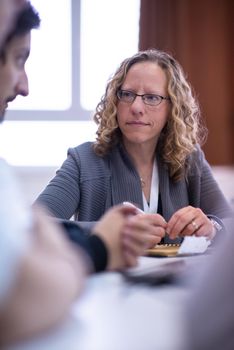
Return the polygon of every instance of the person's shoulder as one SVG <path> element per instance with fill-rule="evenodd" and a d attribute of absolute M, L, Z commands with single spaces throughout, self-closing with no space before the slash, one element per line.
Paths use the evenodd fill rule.
<path fill-rule="evenodd" d="M 201 163 L 205 158 L 205 156 L 203 150 L 202 150 L 200 145 L 198 144 L 196 144 L 193 151 L 192 151 L 188 157 L 188 161 L 191 163 L 197 162 L 195 163 Z"/>
<path fill-rule="evenodd" d="M 94 151 L 93 146 L 94 143 L 92 142 L 87 142 L 83 143 L 78 145 L 78 146 L 71 148 L 68 149 L 68 154 L 69 154 L 77 158 L 87 158 L 85 159 L 95 158 L 97 157 Z"/>
<path fill-rule="evenodd" d="M 19 186 L 17 178 L 14 173 L 13 169 L 4 159 L 0 158 L 0 188 L 3 189 L 10 188 L 12 189 Z"/>
<path fill-rule="evenodd" d="M 86 142 L 68 150 L 68 155 L 72 156 L 73 159 L 80 164 L 86 168 L 90 169 L 94 167 L 94 168 L 106 166 L 107 157 L 101 157 L 96 154 L 93 147 L 94 143 L 95 142 Z"/>
<path fill-rule="evenodd" d="M 2 168 L 6 169 L 4 168 L 9 169 L 9 165 L 7 164 L 6 160 L 0 157 L 0 169 L 4 169 Z"/>
<path fill-rule="evenodd" d="M 189 154 L 187 158 L 186 165 L 189 177 L 190 176 L 197 176 L 195 175 L 201 174 L 205 159 L 205 157 L 204 153 L 199 144 L 196 144 L 193 151 Z"/>
<path fill-rule="evenodd" d="M 90 152 L 90 151 L 94 152 L 93 150 L 93 146 L 94 142 L 89 141 L 78 145 L 75 147 L 69 148 L 69 150 L 73 150 L 80 153 L 81 152 Z"/>

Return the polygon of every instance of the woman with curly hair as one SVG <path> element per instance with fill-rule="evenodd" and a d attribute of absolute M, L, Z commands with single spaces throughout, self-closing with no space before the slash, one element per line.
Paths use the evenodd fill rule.
<path fill-rule="evenodd" d="M 103 97 L 97 107 L 94 119 L 98 126 L 96 142 L 88 142 L 69 150 L 67 159 L 59 170 L 54 178 L 40 195 L 37 201 L 48 208 L 52 215 L 69 220 L 74 214 L 76 220 L 90 222 L 98 220 L 109 207 L 125 201 L 132 202 L 146 213 L 134 216 L 135 231 L 147 232 L 146 243 L 149 247 L 161 242 L 180 242 L 183 236 L 190 235 L 213 237 L 217 231 L 223 228 L 223 220 L 231 214 L 231 209 L 214 179 L 210 168 L 199 145 L 203 142 L 206 136 L 206 130 L 200 121 L 200 111 L 189 84 L 179 63 L 167 53 L 154 49 L 149 49 L 124 60 L 108 83 Z"/>

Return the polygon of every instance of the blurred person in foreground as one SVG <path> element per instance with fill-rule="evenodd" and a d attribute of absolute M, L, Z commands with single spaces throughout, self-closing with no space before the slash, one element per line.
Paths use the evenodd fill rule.
<path fill-rule="evenodd" d="M 31 211 L 25 204 L 16 181 L 10 168 L 3 159 L 0 159 L 0 196 L 1 200 L 0 211 L 0 345 L 12 343 L 32 336 L 57 324 L 67 314 L 72 303 L 79 295 L 83 287 L 86 275 L 91 272 L 107 269 L 121 269 L 127 266 L 134 266 L 137 262 L 137 257 L 142 251 L 142 237 L 137 238 L 131 234 L 122 234 L 125 226 L 131 224 L 131 216 L 137 212 L 135 208 L 120 206 L 112 209 L 94 226 L 92 235 L 86 236 L 78 226 L 72 227 L 65 223 L 61 225 L 53 221 L 39 208 L 35 208 Z M 17 95 L 28 96 L 28 81 L 25 69 L 25 64 L 30 52 L 31 29 L 38 28 L 40 21 L 38 14 L 28 1 L 17 17 L 15 24 L 7 36 L 1 51 L 0 60 L 0 116 L 2 121 L 9 102 L 13 101 Z M 67 230 L 77 244 L 73 246 L 66 236 Z"/>
<path fill-rule="evenodd" d="M 184 236 L 196 235 L 213 239 L 218 231 L 223 232 L 225 218 L 231 215 L 231 209 L 213 176 L 212 171 L 200 146 L 206 137 L 206 128 L 202 126 L 201 118 L 198 104 L 193 95 L 192 90 L 179 63 L 168 53 L 154 49 L 150 49 L 136 54 L 124 60 L 108 82 L 105 93 L 97 107 L 94 119 L 98 126 L 96 142 L 87 142 L 69 150 L 67 158 L 48 185 L 39 196 L 36 202 L 47 208 L 53 216 L 64 219 L 69 219 L 74 215 L 78 222 L 96 222 L 111 207 L 125 201 L 132 202 L 146 213 L 135 216 L 135 225 L 142 228 L 147 225 L 150 233 L 147 243 L 148 247 L 161 243 L 180 243 Z"/>
<path fill-rule="evenodd" d="M 2 46 L 7 35 L 9 31 L 13 28 L 15 21 L 16 17 L 18 13 L 26 3 L 26 0 L 0 0 L 0 52 L 2 47 Z"/>
<path fill-rule="evenodd" d="M 234 242 L 234 225 L 232 220 L 225 236 L 217 247 L 213 255 L 209 259 L 205 267 L 200 264 L 197 266 L 192 278 L 190 278 L 191 293 L 185 308 L 185 324 L 183 336 L 186 340 L 184 350 L 201 350 L 205 349 L 220 350 L 230 350 L 234 349 L 234 301 L 233 297 L 234 283 L 234 278 L 233 274 L 234 268 L 234 256 L 233 252 Z"/>

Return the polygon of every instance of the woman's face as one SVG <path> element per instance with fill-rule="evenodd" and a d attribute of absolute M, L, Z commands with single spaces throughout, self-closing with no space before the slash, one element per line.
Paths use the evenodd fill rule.
<path fill-rule="evenodd" d="M 140 96 L 136 96 L 135 100 L 131 103 L 129 103 L 119 100 L 117 107 L 117 116 L 118 124 L 123 136 L 123 141 L 125 145 L 129 144 L 143 144 L 155 147 L 161 132 L 167 121 L 170 110 L 171 109 L 169 100 L 164 99 L 157 106 L 147 105 Z M 165 72 L 156 63 L 150 62 L 141 62 L 135 64 L 130 68 L 122 85 L 121 90 L 126 90 L 138 94 L 156 94 L 164 97 L 168 97 L 167 87 L 168 83 Z"/>

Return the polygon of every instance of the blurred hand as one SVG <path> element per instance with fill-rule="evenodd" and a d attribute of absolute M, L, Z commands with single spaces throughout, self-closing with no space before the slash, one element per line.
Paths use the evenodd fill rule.
<path fill-rule="evenodd" d="M 121 205 L 110 209 L 94 227 L 93 231 L 102 238 L 106 245 L 109 253 L 110 259 L 108 265 L 108 269 L 119 269 L 136 266 L 138 261 L 138 257 L 143 254 L 147 248 L 151 247 L 160 242 L 165 233 L 166 222 L 159 214 L 139 214 L 137 207 L 125 205 Z"/>
<path fill-rule="evenodd" d="M 161 215 L 157 214 L 137 214 L 137 215 L 130 217 L 126 224 L 124 228 L 125 241 L 130 239 L 134 242 L 136 251 L 138 246 L 140 250 L 138 253 L 142 255 L 146 249 L 150 248 L 158 244 L 165 235 L 166 231 L 165 230 L 167 223 Z M 128 247 L 131 249 L 133 247 Z"/>
<path fill-rule="evenodd" d="M 171 239 L 174 239 L 179 236 L 189 236 L 193 235 L 200 236 L 205 236 L 208 238 L 213 238 L 215 231 L 214 227 L 210 221 L 200 208 L 195 208 L 191 206 L 188 206 L 181 209 L 174 213 L 168 222 L 166 229 L 166 231 Z"/>
<path fill-rule="evenodd" d="M 101 238 L 104 242 L 107 248 L 108 252 L 108 264 L 107 269 L 112 270 L 122 269 L 128 266 L 136 265 L 138 256 L 137 252 L 133 250 L 130 254 L 130 259 L 125 257 L 124 242 L 124 236 L 123 229 L 127 222 L 130 216 L 136 215 L 137 210 L 135 207 L 131 207 L 123 205 L 118 205 L 108 210 L 96 224 L 93 229 L 93 232 Z"/>

